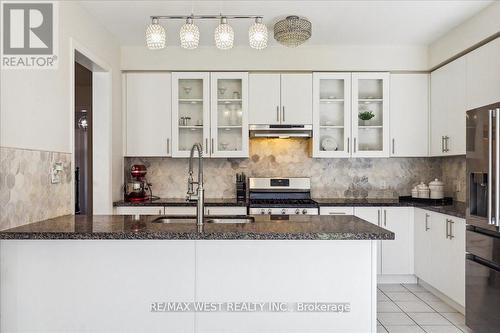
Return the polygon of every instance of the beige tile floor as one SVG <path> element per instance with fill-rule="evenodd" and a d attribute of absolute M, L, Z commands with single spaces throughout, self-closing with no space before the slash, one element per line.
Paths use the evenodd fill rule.
<path fill-rule="evenodd" d="M 421 286 L 416 284 L 382 284 L 378 286 L 378 299 L 377 314 L 378 320 L 377 333 L 426 333 L 468 333 L 473 332 L 465 326 L 465 320 L 463 315 Z"/>

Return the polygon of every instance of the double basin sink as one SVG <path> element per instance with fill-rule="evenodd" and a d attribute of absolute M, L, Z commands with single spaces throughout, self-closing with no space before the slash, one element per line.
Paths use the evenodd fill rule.
<path fill-rule="evenodd" d="M 254 217 L 250 216 L 206 216 L 204 219 L 204 223 L 210 223 L 233 224 L 238 224 L 251 223 L 255 222 Z M 174 224 L 196 224 L 196 217 L 188 216 L 162 216 L 157 218 L 152 221 L 153 223 Z"/>

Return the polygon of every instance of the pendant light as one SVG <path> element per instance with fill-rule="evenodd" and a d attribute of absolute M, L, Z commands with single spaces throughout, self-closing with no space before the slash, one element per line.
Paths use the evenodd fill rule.
<path fill-rule="evenodd" d="M 262 23 L 262 17 L 257 17 L 254 24 L 250 26 L 248 34 L 249 34 L 249 44 L 251 48 L 258 49 L 263 49 L 267 47 L 268 37 L 268 31 L 266 25 Z"/>
<path fill-rule="evenodd" d="M 149 50 L 156 50 L 165 48 L 166 44 L 166 32 L 164 27 L 159 24 L 159 20 L 156 17 L 152 19 L 152 23 L 146 27 L 146 44 Z"/>
<path fill-rule="evenodd" d="M 214 32 L 214 37 L 216 46 L 218 49 L 225 50 L 231 49 L 233 47 L 234 39 L 234 31 L 232 27 L 227 23 L 227 18 L 221 16 L 220 23 L 217 27 Z"/>
<path fill-rule="evenodd" d="M 192 17 L 188 17 L 185 24 L 181 27 L 180 32 L 180 37 L 181 47 L 187 49 L 195 49 L 198 47 L 200 34 L 198 26 L 194 24 Z"/>

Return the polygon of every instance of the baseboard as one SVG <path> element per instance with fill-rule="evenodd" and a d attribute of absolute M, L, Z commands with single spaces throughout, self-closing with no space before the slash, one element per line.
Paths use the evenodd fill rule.
<path fill-rule="evenodd" d="M 390 275 L 385 274 L 381 275 L 377 275 L 377 283 L 380 284 L 393 284 L 406 283 L 413 284 L 417 283 L 417 277 L 414 275 Z"/>
<path fill-rule="evenodd" d="M 444 302 L 459 312 L 465 315 L 465 310 L 464 306 L 461 305 L 456 302 L 435 288 L 434 287 L 423 280 L 417 277 L 418 283 L 420 285 L 439 298 Z"/>

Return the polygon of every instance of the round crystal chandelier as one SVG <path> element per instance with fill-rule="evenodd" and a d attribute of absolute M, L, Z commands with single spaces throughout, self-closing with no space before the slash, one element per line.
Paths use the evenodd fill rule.
<path fill-rule="evenodd" d="M 268 31 L 266 25 L 262 23 L 262 17 L 257 17 L 254 24 L 249 28 L 249 44 L 251 48 L 258 49 L 263 49 L 267 47 L 268 35 Z"/>
<path fill-rule="evenodd" d="M 274 38 L 280 43 L 285 46 L 290 47 L 296 47 L 302 44 L 310 38 L 312 34 L 312 26 L 311 22 L 306 19 L 295 16 L 289 16 L 284 19 L 277 22 L 274 26 Z"/>
<path fill-rule="evenodd" d="M 200 34 L 198 26 L 193 23 L 193 17 L 188 17 L 185 24 L 181 27 L 180 32 L 180 37 L 181 47 L 187 49 L 195 49 L 198 47 Z"/>
<path fill-rule="evenodd" d="M 166 32 L 164 27 L 159 24 L 158 18 L 153 18 L 151 24 L 147 26 L 146 31 L 146 44 L 149 50 L 156 50 L 165 48 L 166 44 Z"/>
<path fill-rule="evenodd" d="M 216 46 L 218 49 L 225 50 L 231 49 L 233 47 L 234 39 L 234 31 L 232 27 L 227 23 L 227 18 L 221 16 L 220 23 L 217 27 L 214 32 L 214 37 Z"/>

